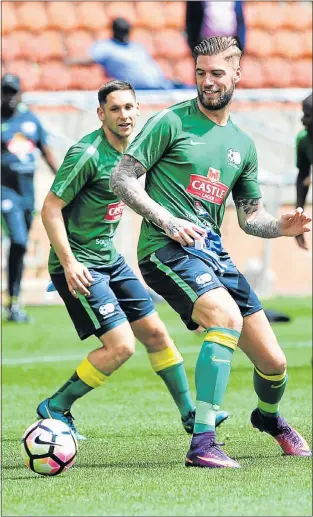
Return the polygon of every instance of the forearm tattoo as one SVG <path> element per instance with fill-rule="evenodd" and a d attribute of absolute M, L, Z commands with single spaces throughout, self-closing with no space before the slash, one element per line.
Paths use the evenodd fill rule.
<path fill-rule="evenodd" d="M 264 238 L 275 238 L 281 236 L 278 220 L 265 211 L 263 204 L 261 199 L 252 199 L 236 198 L 235 203 L 237 210 L 239 223 L 242 229 L 248 234 Z"/>
<path fill-rule="evenodd" d="M 139 177 L 146 173 L 146 169 L 142 165 L 142 164 L 129 155 L 125 154 L 117 166 L 111 174 L 110 185 L 111 190 L 125 202 L 130 207 L 141 216 L 149 220 L 161 228 L 164 221 L 164 215 L 165 209 L 151 199 L 138 181 Z"/>

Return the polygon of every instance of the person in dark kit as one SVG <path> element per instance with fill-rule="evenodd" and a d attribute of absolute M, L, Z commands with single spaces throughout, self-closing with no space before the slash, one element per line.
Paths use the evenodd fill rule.
<path fill-rule="evenodd" d="M 1 202 L 2 224 L 10 239 L 10 243 L 7 267 L 7 288 L 9 298 L 7 308 L 7 321 L 19 323 L 25 323 L 29 321 L 28 317 L 22 308 L 19 300 L 25 253 L 27 248 L 29 230 L 32 224 L 34 205 L 34 175 L 36 167 L 36 156 L 38 148 L 54 175 L 57 169 L 51 149 L 47 142 L 48 136 L 38 119 L 21 100 L 21 86 L 19 77 L 11 74 L 6 74 L 2 77 L 1 86 L 2 99 L 1 104 L 1 166 L 2 170 L 1 181 Z"/>

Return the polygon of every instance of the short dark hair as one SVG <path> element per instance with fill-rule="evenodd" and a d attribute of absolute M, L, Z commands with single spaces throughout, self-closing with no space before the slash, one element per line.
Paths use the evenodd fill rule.
<path fill-rule="evenodd" d="M 130 90 L 133 94 L 134 98 L 136 98 L 136 96 L 135 91 L 133 87 L 130 82 L 117 80 L 112 80 L 102 85 L 98 92 L 98 100 L 100 105 L 105 104 L 107 100 L 107 96 L 111 93 L 115 91 L 124 90 Z"/>
<path fill-rule="evenodd" d="M 196 46 L 194 47 L 192 55 L 196 61 L 199 55 L 216 55 L 225 51 L 229 49 L 229 48 L 233 49 L 233 53 L 227 57 L 227 61 L 237 56 L 240 59 L 242 52 L 239 41 L 237 37 L 232 37 L 218 36 L 204 39 Z"/>

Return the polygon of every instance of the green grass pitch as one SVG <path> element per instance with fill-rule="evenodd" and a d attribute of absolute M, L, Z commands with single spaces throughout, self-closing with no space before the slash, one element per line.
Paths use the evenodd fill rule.
<path fill-rule="evenodd" d="M 77 365 L 97 343 L 96 337 L 80 343 L 63 306 L 28 308 L 36 323 L 31 326 L 3 324 L 2 378 L 2 458 L 3 488 L 2 515 L 29 516 L 146 516 L 312 516 L 312 473 L 310 458 L 283 457 L 279 447 L 269 436 L 252 429 L 248 418 L 257 401 L 253 390 L 251 365 L 242 352 L 236 351 L 229 385 L 223 407 L 232 414 L 218 431 L 218 439 L 225 442 L 225 450 L 242 464 L 241 470 L 186 469 L 183 462 L 190 442 L 181 425 L 179 414 L 163 383 L 151 369 L 142 345 L 138 343 L 136 354 L 107 383 L 104 388 L 93 391 L 74 405 L 73 410 L 79 430 L 89 438 L 86 442 L 80 443 L 77 462 L 66 474 L 51 478 L 39 476 L 26 469 L 20 457 L 20 438 L 25 428 L 36 420 L 35 411 L 37 404 L 67 380 Z M 275 324 L 275 330 L 289 362 L 289 382 L 281 407 L 283 415 L 312 443 L 312 382 L 311 371 L 312 308 L 310 298 L 278 298 L 265 303 L 266 307 L 286 312 L 293 318 L 291 324 Z M 193 394 L 194 390 L 193 371 L 202 338 L 198 334 L 188 332 L 176 314 L 164 303 L 156 307 L 184 356 Z"/>

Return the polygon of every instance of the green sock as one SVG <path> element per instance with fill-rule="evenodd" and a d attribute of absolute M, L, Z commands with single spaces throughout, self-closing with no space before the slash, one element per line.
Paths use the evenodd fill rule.
<path fill-rule="evenodd" d="M 236 345 L 239 339 L 240 333 L 231 329 L 217 328 L 208 329 L 206 339 L 203 344 L 197 361 L 195 373 L 195 380 L 197 396 L 196 403 L 196 415 L 194 433 L 199 433 L 211 431 L 215 431 L 215 424 L 216 414 L 222 402 L 228 383 L 230 373 L 232 356 Z M 219 340 L 225 344 L 220 344 L 209 339 Z"/>
<path fill-rule="evenodd" d="M 81 380 L 76 371 L 69 380 L 54 394 L 52 396 L 49 401 L 49 406 L 52 410 L 61 411 L 63 412 L 69 410 L 72 404 L 79 398 L 85 395 L 90 391 L 94 389 Z"/>
<path fill-rule="evenodd" d="M 165 383 L 177 406 L 183 418 L 187 417 L 189 412 L 194 410 L 195 406 L 191 396 L 188 380 L 185 369 L 183 361 L 182 363 L 176 364 L 157 372 Z"/>
<path fill-rule="evenodd" d="M 264 416 L 272 418 L 279 416 L 279 403 L 284 393 L 286 386 L 288 377 L 286 371 L 282 374 L 278 375 L 265 375 L 256 368 L 254 368 L 253 382 L 255 391 L 258 396 L 258 406 L 259 410 Z"/>

